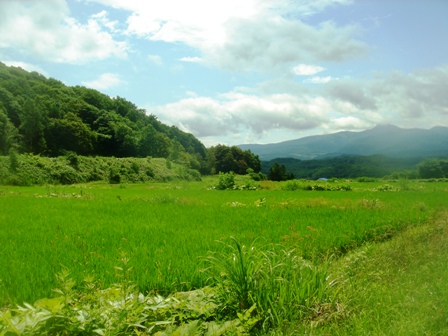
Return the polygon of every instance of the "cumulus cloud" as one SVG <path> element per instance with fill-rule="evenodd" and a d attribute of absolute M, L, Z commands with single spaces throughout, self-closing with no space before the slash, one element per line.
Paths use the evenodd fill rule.
<path fill-rule="evenodd" d="M 113 87 L 120 85 L 122 81 L 117 74 L 109 73 L 104 73 L 94 80 L 81 83 L 87 87 L 88 87 L 99 90 L 106 90 Z"/>
<path fill-rule="evenodd" d="M 114 40 L 113 36 L 103 29 L 105 24 L 108 30 L 114 30 L 114 23 L 108 20 L 104 11 L 90 18 L 86 24 L 82 24 L 71 18 L 67 4 L 64 0 L 31 1 L 21 0 L 1 0 L 0 5 L 0 48 L 17 50 L 23 53 L 41 57 L 42 59 L 59 62 L 74 63 L 81 63 L 91 60 L 104 59 L 112 56 L 126 58 L 127 47 L 125 43 Z"/>
<path fill-rule="evenodd" d="M 225 1 L 193 0 L 189 1 L 177 0 L 168 0 L 161 2 L 149 2 L 133 0 L 90 0 L 109 6 L 128 11 L 127 34 L 151 40 L 185 44 L 200 51 L 205 63 L 216 65 L 226 69 L 237 70 L 263 71 L 288 67 L 295 63 L 315 61 L 340 61 L 361 55 L 366 49 L 366 45 L 356 39 L 357 26 L 346 26 L 340 27 L 331 22 L 324 22 L 316 27 L 304 23 L 300 18 L 320 11 L 330 6 L 352 4 L 350 0 L 327 0 L 305 1 L 279 0 L 231 0 Z"/>
<path fill-rule="evenodd" d="M 300 131 L 313 129 L 326 121 L 326 113 L 330 108 L 329 102 L 322 97 L 296 96 L 289 94 L 279 94 L 260 96 L 244 93 L 230 92 L 213 99 L 208 97 L 190 97 L 171 104 L 150 108 L 162 121 L 179 127 L 185 131 L 190 132 L 202 140 L 208 137 L 226 136 L 233 137 L 238 134 L 244 134 L 244 138 L 262 139 L 274 131 Z M 241 138 L 234 141 L 241 143 Z"/>
<path fill-rule="evenodd" d="M 402 125 L 418 125 L 421 120 L 420 125 L 434 126 L 446 123 L 445 119 L 448 114 L 448 97 L 446 93 L 446 84 L 448 80 L 448 65 L 430 69 L 424 69 L 407 74 L 399 72 L 381 74 L 377 74 L 373 79 L 367 80 L 346 79 L 333 82 L 328 86 L 328 93 L 336 100 L 352 104 L 358 111 L 371 111 L 381 114 L 385 121 Z"/>
<path fill-rule="evenodd" d="M 216 144 L 213 139 L 219 137 L 235 144 L 246 143 L 248 138 L 252 142 L 267 142 L 271 139 L 281 139 L 286 140 L 309 134 L 331 133 L 343 130 L 358 131 L 373 127 L 380 123 L 390 123 L 405 127 L 422 127 L 426 128 L 445 124 L 448 113 L 448 97 L 445 91 L 448 80 L 448 66 L 408 73 L 379 74 L 369 79 L 360 80 L 345 78 L 329 82 L 326 86 L 312 90 L 298 90 L 297 83 L 288 91 L 286 86 L 282 87 L 286 93 L 269 93 L 263 88 L 244 88 L 222 94 L 214 98 L 197 96 L 191 96 L 173 103 L 151 109 L 162 121 L 179 127 L 188 132 L 192 133 L 208 145 Z"/>
<path fill-rule="evenodd" d="M 252 20 L 234 20 L 228 24 L 227 39 L 224 44 L 205 52 L 215 63 L 225 68 L 233 70 L 278 70 L 297 62 L 322 61 L 329 61 L 338 62 L 361 55 L 366 49 L 364 44 L 353 39 L 356 28 L 348 26 L 340 28 L 329 22 L 324 23 L 316 28 L 299 21 L 294 21 L 276 17 L 263 17 L 262 19 L 256 18 Z"/>

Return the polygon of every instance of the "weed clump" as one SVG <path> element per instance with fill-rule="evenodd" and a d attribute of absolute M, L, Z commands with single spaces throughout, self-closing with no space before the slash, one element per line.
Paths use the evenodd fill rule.
<path fill-rule="evenodd" d="M 286 248 L 282 245 L 268 244 L 264 246 L 260 246 L 255 242 L 248 246 L 242 244 L 231 236 L 231 243 L 222 242 L 223 251 L 210 253 L 206 260 L 210 266 L 207 270 L 210 276 L 211 283 L 217 286 L 218 299 L 220 310 L 218 315 L 229 316 L 236 316 L 250 309 L 254 326 L 265 331 L 271 328 L 279 328 L 287 321 L 293 321 L 301 318 L 310 312 L 313 306 L 327 300 L 327 290 L 332 285 L 328 280 L 325 262 L 318 266 L 302 258 L 295 250 Z"/>
<path fill-rule="evenodd" d="M 225 249 L 216 253 L 211 252 L 204 260 L 209 264 L 206 270 L 210 275 L 210 286 L 186 292 L 177 292 L 165 297 L 152 293 L 145 295 L 137 290 L 136 286 L 130 279 L 132 268 L 125 253 L 121 253 L 115 272 L 118 282 L 105 289 L 89 275 L 80 286 L 70 278 L 70 273 L 66 268 L 57 276 L 59 284 L 53 297 L 38 300 L 32 305 L 26 303 L 14 309 L 0 311 L 0 335 L 7 335 L 150 335 L 247 335 L 255 329 L 266 331 L 272 327 L 277 328 L 287 321 L 297 320 L 319 302 L 326 300 L 326 292 L 329 285 L 325 268 L 315 266 L 296 255 L 293 250 L 287 250 L 280 246 L 268 245 L 260 248 L 255 243 L 247 247 L 231 237 L 233 244 L 222 243 Z"/>

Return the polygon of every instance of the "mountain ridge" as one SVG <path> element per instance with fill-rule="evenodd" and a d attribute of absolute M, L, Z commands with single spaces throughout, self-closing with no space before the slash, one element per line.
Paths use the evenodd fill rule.
<path fill-rule="evenodd" d="M 294 158 L 304 160 L 330 158 L 345 155 L 357 155 L 366 156 L 379 154 L 394 157 L 415 157 L 448 156 L 448 127 L 436 126 L 429 129 L 415 128 L 402 128 L 389 124 L 379 124 L 372 128 L 360 132 L 344 131 L 328 134 L 316 135 L 270 144 L 247 144 L 237 145 L 244 150 L 249 149 L 263 160 L 271 160 L 277 158 Z"/>

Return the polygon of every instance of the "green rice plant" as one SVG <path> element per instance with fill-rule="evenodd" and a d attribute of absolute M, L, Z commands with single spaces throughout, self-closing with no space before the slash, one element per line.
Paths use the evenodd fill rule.
<path fill-rule="evenodd" d="M 1 187 L 0 202 L 0 307 L 30 302 L 42 297 L 48 297 L 56 284 L 54 274 L 60 273 L 62 266 L 70 267 L 72 277 L 77 283 L 90 274 L 109 287 L 115 280 L 112 270 L 118 255 L 122 249 L 129 254 L 134 271 L 130 276 L 141 292 L 156 291 L 164 295 L 180 290 L 186 291 L 203 286 L 207 278 L 206 274 L 197 272 L 202 266 L 197 260 L 214 247 L 216 241 L 233 235 L 242 244 L 248 246 L 256 238 L 276 244 L 280 243 L 296 251 L 306 259 L 317 260 L 331 253 L 342 254 L 368 241 L 383 240 L 408 226 L 414 226 L 427 221 L 435 208 L 448 206 L 445 183 L 416 183 L 418 191 L 373 193 L 371 184 L 355 184 L 354 192 L 292 192 L 280 190 L 280 183 L 273 183 L 273 189 L 259 189 L 255 191 L 219 191 L 207 190 L 207 186 L 217 183 L 218 177 L 208 177 L 202 182 L 145 183 L 112 185 L 103 182 L 69 186 L 53 185 L 26 187 Z"/>

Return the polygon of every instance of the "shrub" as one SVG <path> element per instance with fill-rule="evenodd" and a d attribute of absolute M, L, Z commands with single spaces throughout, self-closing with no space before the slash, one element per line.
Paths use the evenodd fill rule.
<path fill-rule="evenodd" d="M 109 183 L 112 184 L 120 184 L 121 180 L 121 176 L 116 170 L 111 168 L 109 174 Z"/>
<path fill-rule="evenodd" d="M 283 190 L 294 191 L 300 189 L 301 187 L 300 183 L 296 180 L 289 180 L 282 188 Z"/>
<path fill-rule="evenodd" d="M 215 188 L 219 190 L 223 190 L 232 189 L 235 185 L 235 175 L 233 172 L 225 173 L 220 172 L 219 175 L 219 179 L 218 183 Z"/>

